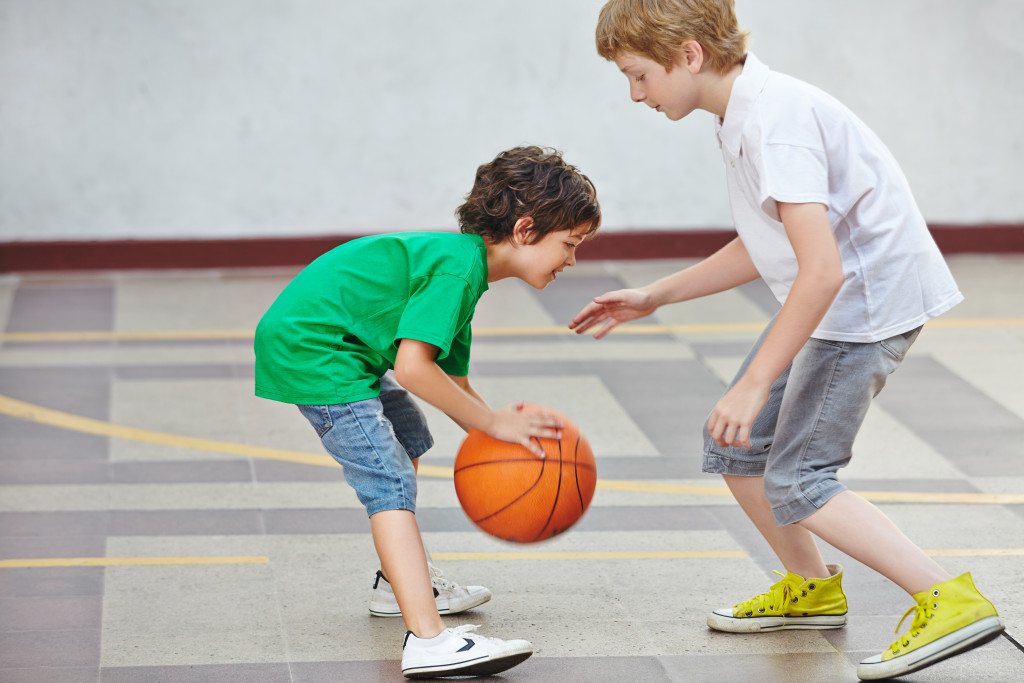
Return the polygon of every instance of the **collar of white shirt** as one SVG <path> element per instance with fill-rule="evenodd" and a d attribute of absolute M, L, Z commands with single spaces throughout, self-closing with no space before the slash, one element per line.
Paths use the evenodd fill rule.
<path fill-rule="evenodd" d="M 724 118 L 715 117 L 715 128 L 720 146 L 733 157 L 739 157 L 741 134 L 753 106 L 764 86 L 769 74 L 769 68 L 752 53 L 748 52 L 740 75 L 734 81 Z"/>

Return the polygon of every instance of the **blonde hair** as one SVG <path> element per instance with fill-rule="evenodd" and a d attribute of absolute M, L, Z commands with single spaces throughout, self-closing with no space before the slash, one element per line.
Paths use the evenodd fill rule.
<path fill-rule="evenodd" d="M 702 46 L 707 63 L 718 73 L 724 73 L 744 59 L 748 32 L 739 29 L 733 0 L 609 0 L 601 10 L 596 31 L 596 43 L 598 54 L 609 61 L 624 53 L 630 53 L 654 61 L 669 71 L 675 66 L 681 45 L 687 40 L 694 40 Z"/>

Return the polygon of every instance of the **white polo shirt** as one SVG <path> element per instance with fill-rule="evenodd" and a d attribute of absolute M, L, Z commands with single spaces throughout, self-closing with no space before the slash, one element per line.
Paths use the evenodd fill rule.
<path fill-rule="evenodd" d="M 825 204 L 841 255 L 845 281 L 813 337 L 838 341 L 876 342 L 910 330 L 952 308 L 963 298 L 917 207 L 904 174 L 885 145 L 860 119 L 834 98 L 807 83 L 772 71 L 749 52 L 741 74 L 734 83 L 724 119 L 716 118 L 715 130 L 724 156 L 731 208 L 736 229 L 758 270 L 779 301 L 784 303 L 798 271 L 796 258 L 778 214 L 777 202 Z"/>

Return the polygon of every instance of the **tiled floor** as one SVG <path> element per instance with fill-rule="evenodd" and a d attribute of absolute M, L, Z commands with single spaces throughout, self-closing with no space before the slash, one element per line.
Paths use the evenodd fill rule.
<path fill-rule="evenodd" d="M 0 276 L 0 595 L 0 681 L 398 681 L 402 621 L 371 618 L 365 609 L 376 563 L 365 514 L 295 408 L 252 397 L 251 330 L 292 271 L 200 272 Z M 600 341 L 566 335 L 561 328 L 590 296 L 624 284 L 640 284 L 682 266 L 682 262 L 584 262 L 542 293 L 515 282 L 497 282 L 484 297 L 476 319 L 473 384 L 495 406 L 521 398 L 557 408 L 578 422 L 597 454 L 600 483 L 588 516 L 570 533 L 537 546 L 509 547 L 476 531 L 459 510 L 449 471 L 461 437 L 459 429 L 428 407 L 437 445 L 423 460 L 418 516 L 430 551 L 449 577 L 492 588 L 492 602 L 446 622 L 480 624 L 484 634 L 531 639 L 537 655 L 494 681 L 854 681 L 855 662 L 885 647 L 910 599 L 871 571 L 826 547 L 825 558 L 845 564 L 851 623 L 842 630 L 741 636 L 708 631 L 705 613 L 765 590 L 779 565 L 716 478 L 699 473 L 699 426 L 773 306 L 758 286 L 661 311 L 652 325 Z M 844 482 L 877 502 L 906 532 L 953 573 L 968 570 L 1005 617 L 1009 634 L 1024 637 L 1024 256 L 960 256 L 949 259 L 968 301 L 928 328 L 871 411 Z M 1003 638 L 906 679 L 922 681 L 1019 681 L 1024 654 Z M 542 553 L 493 560 L 493 552 Z"/>

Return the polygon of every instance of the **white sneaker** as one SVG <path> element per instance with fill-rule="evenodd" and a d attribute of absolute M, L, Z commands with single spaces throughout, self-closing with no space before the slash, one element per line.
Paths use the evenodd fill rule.
<path fill-rule="evenodd" d="M 480 586 L 461 586 L 446 579 L 438 568 L 428 563 L 438 612 L 442 615 L 455 614 L 471 609 L 490 600 L 492 596 L 490 589 Z M 371 595 L 369 610 L 372 615 L 382 617 L 401 617 L 401 612 L 390 584 L 380 571 L 377 571 Z"/>
<path fill-rule="evenodd" d="M 432 678 L 448 676 L 487 676 L 504 671 L 524 661 L 533 654 L 532 644 L 524 640 L 505 641 L 472 633 L 478 626 L 468 624 L 455 628 L 449 628 L 432 639 L 421 639 L 408 631 L 403 648 L 402 671 L 405 678 Z"/>

